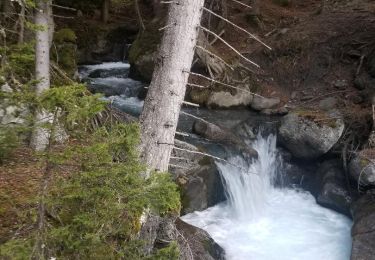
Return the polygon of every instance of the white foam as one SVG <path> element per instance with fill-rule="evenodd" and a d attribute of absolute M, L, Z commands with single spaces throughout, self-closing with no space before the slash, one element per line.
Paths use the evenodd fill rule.
<path fill-rule="evenodd" d="M 80 77 L 83 78 L 87 77 L 92 71 L 99 69 L 107 69 L 105 70 L 124 68 L 130 68 L 130 64 L 129 63 L 119 62 L 106 62 L 104 63 L 92 65 L 85 65 L 80 67 Z"/>
<path fill-rule="evenodd" d="M 289 189 L 275 189 L 272 184 L 279 170 L 279 161 L 276 155 L 276 138 L 271 136 L 267 139 L 260 138 L 253 144 L 259 155 L 259 160 L 249 165 L 239 158 L 231 158 L 232 162 L 236 167 L 230 165 L 218 164 L 223 178 L 226 182 L 229 199 L 225 204 L 218 205 L 201 212 L 196 212 L 182 217 L 185 221 L 202 228 L 209 232 L 213 239 L 224 248 L 227 254 L 227 259 L 235 260 L 350 260 L 351 240 L 350 231 L 352 222 L 347 217 L 318 205 L 311 193 Z"/>

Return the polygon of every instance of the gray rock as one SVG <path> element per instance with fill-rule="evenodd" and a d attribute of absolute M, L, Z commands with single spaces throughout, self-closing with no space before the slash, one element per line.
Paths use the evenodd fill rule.
<path fill-rule="evenodd" d="M 317 178 L 317 203 L 323 206 L 334 210 L 346 215 L 350 216 L 350 206 L 352 202 L 352 198 L 346 184 L 344 171 L 341 165 L 340 161 L 334 160 L 329 160 L 331 161 L 326 161 L 321 164 L 316 174 Z"/>
<path fill-rule="evenodd" d="M 331 113 L 319 112 L 319 118 L 326 119 L 323 121 L 315 122 L 314 120 L 300 112 L 293 112 L 283 117 L 279 130 L 280 142 L 284 146 L 297 158 L 308 159 L 316 158 L 328 152 L 337 142 L 340 138 L 344 130 L 344 121 L 340 118 L 339 118 L 337 113 L 329 112 Z"/>
<path fill-rule="evenodd" d="M 341 89 L 346 89 L 348 87 L 348 83 L 347 80 L 337 80 L 333 82 L 333 84 L 336 88 Z"/>
<path fill-rule="evenodd" d="M 249 157 L 257 158 L 258 155 L 256 151 L 249 146 L 245 144 L 242 140 L 230 131 L 230 130 L 222 128 L 214 124 L 200 120 L 194 121 L 193 130 L 194 132 L 206 138 L 216 142 L 236 147 L 241 151 L 247 154 L 248 158 Z"/>
<path fill-rule="evenodd" d="M 142 79 L 148 82 L 150 82 L 152 78 L 152 76 L 154 69 L 155 60 L 156 56 L 156 52 L 148 52 L 141 55 L 131 64 L 133 70 L 137 71 L 132 73 L 138 75 L 142 78 Z"/>
<path fill-rule="evenodd" d="M 182 236 L 178 236 L 178 241 L 180 249 L 180 259 L 187 260 L 187 259 L 212 260 L 225 260 L 225 253 L 224 249 L 219 246 L 210 236 L 207 232 L 197 227 L 191 225 L 185 222 L 178 218 L 175 223 L 177 229 Z"/>
<path fill-rule="evenodd" d="M 352 210 L 354 222 L 352 229 L 352 239 L 353 237 L 351 260 L 370 260 L 374 259 L 375 253 L 375 194 L 368 193 L 364 195 L 352 205 Z"/>
<path fill-rule="evenodd" d="M 218 168 L 212 159 L 206 158 L 200 161 L 200 166 L 194 168 L 183 174 L 180 174 L 176 179 L 177 184 L 180 186 L 182 202 L 182 214 L 192 213 L 191 212 L 204 210 L 225 200 L 225 193 Z"/>
<path fill-rule="evenodd" d="M 349 172 L 351 177 L 362 186 L 375 186 L 375 164 L 372 162 L 367 158 L 363 156 L 359 153 L 360 154 L 356 154 L 349 164 Z"/>
<path fill-rule="evenodd" d="M 250 105 L 253 100 L 253 95 L 249 93 L 241 91 L 239 91 L 234 95 L 233 95 L 229 92 L 221 91 L 219 92 L 212 92 L 210 96 L 208 97 L 207 104 L 208 107 L 213 107 L 226 108 L 240 106 L 246 106 Z"/>
<path fill-rule="evenodd" d="M 319 102 L 319 108 L 322 110 L 327 111 L 331 110 L 335 108 L 337 104 L 337 99 L 333 97 L 329 97 L 324 99 Z"/>
<path fill-rule="evenodd" d="M 280 103 L 280 99 L 278 98 L 265 98 L 257 96 L 256 95 L 250 105 L 252 109 L 260 111 L 260 110 L 269 109 L 277 107 Z"/>
<path fill-rule="evenodd" d="M 182 202 L 182 213 L 185 214 L 199 210 L 203 210 L 225 200 L 225 196 L 224 187 L 222 183 L 220 174 L 214 161 L 206 156 L 189 152 L 174 149 L 172 153 L 171 165 L 169 170 L 173 175 L 176 182 L 180 187 Z M 175 139 L 175 145 L 180 148 L 193 151 L 199 151 L 198 148 L 193 145 Z"/>
<path fill-rule="evenodd" d="M 272 116 L 283 116 L 289 113 L 288 109 L 285 107 L 280 107 L 282 108 L 270 109 L 265 109 L 260 111 L 261 114 Z"/>

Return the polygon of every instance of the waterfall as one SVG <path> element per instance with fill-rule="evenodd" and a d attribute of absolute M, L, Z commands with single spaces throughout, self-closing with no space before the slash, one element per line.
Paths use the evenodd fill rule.
<path fill-rule="evenodd" d="M 230 160 L 230 164 L 226 164 L 221 162 L 217 163 L 219 170 L 225 184 L 228 201 L 233 210 L 234 217 L 244 220 L 245 219 L 251 219 L 261 215 L 267 200 L 268 195 L 274 187 L 274 183 L 278 174 L 281 162 L 277 155 L 276 144 L 276 138 L 273 134 L 264 139 L 260 134 L 257 139 L 252 145 L 254 149 L 258 151 L 258 159 L 250 162 L 239 156 L 233 157 Z"/>
<path fill-rule="evenodd" d="M 258 153 L 258 160 L 248 161 L 239 156 L 234 156 L 229 159 L 229 163 L 217 162 L 226 190 L 227 201 L 201 212 L 196 212 L 183 216 L 183 220 L 191 224 L 206 230 L 225 250 L 229 260 L 314 260 L 318 259 L 337 260 L 346 260 L 350 259 L 351 240 L 350 231 L 352 222 L 346 217 L 331 210 L 322 207 L 317 204 L 314 197 L 308 192 L 289 188 L 275 187 L 275 183 L 282 174 L 282 164 L 276 148 L 276 137 L 272 135 L 265 138 L 260 135 L 251 145 Z"/>

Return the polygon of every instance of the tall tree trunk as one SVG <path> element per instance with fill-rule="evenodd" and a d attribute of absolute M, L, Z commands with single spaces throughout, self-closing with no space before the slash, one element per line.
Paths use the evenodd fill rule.
<path fill-rule="evenodd" d="M 109 19 L 109 14 L 110 4 L 111 0 L 103 0 L 102 7 L 101 15 L 102 21 L 103 23 L 107 23 Z"/>
<path fill-rule="evenodd" d="M 150 169 L 155 169 L 159 171 L 167 171 L 168 167 L 180 110 L 185 94 L 188 77 L 194 54 L 194 50 L 198 35 L 200 22 L 204 0 L 190 0 L 188 1 L 178 0 L 170 3 L 166 28 L 164 34 L 159 51 L 151 83 L 140 119 L 141 125 L 141 141 L 140 150 L 142 159 Z"/>
<path fill-rule="evenodd" d="M 44 91 L 50 88 L 50 52 L 51 30 L 50 26 L 52 17 L 51 6 L 50 0 L 36 0 L 35 24 L 43 29 L 36 30 L 35 59 L 35 76 L 38 82 L 35 88 L 36 94 L 39 95 Z M 35 117 L 35 127 L 32 134 L 30 146 L 35 150 L 40 151 L 44 150 L 47 146 L 49 141 L 49 133 L 51 132 L 42 125 L 52 120 L 53 116 L 43 111 L 37 111 Z"/>

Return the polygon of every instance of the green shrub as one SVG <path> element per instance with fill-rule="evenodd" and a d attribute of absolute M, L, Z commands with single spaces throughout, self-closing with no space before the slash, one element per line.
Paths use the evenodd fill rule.
<path fill-rule="evenodd" d="M 13 151 L 18 147 L 19 143 L 19 141 L 17 133 L 14 128 L 8 127 L 0 126 L 0 165 L 5 159 L 9 158 Z"/>

